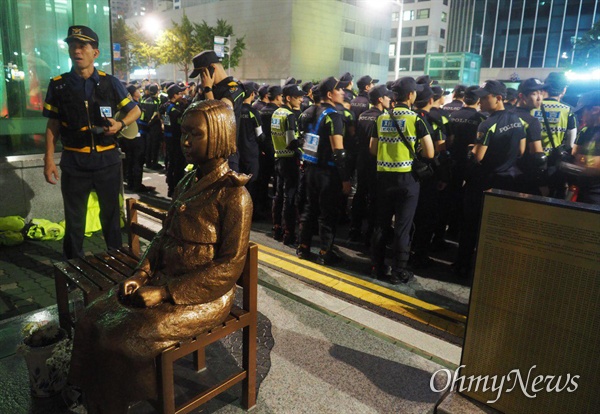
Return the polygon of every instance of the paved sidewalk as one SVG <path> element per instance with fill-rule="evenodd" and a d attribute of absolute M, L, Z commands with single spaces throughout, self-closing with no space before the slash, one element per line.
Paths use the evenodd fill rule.
<path fill-rule="evenodd" d="M 263 286 L 259 286 L 259 310 L 262 319 L 270 324 L 270 329 L 262 329 L 259 344 L 259 366 L 270 368 L 260 382 L 256 413 L 400 413 L 410 414 L 432 413 L 440 395 L 430 390 L 431 375 L 443 366 L 407 350 L 403 347 L 343 319 L 313 308 Z M 26 368 L 20 355 L 0 358 L 0 413 L 61 414 L 69 412 L 58 397 L 47 399 L 31 399 L 28 393 Z M 238 390 L 234 388 L 231 392 L 193 413 L 241 413 Z M 144 414 L 153 412 L 149 403 L 139 403 L 130 409 L 131 414 Z M 279 277 L 272 269 L 260 269 L 264 277 L 275 279 Z M 215 376 L 223 365 L 216 363 Z M 219 358 L 227 357 L 227 353 L 219 352 Z M 10 323 L 25 322 L 23 317 Z M 212 357 L 208 356 L 209 367 Z"/>

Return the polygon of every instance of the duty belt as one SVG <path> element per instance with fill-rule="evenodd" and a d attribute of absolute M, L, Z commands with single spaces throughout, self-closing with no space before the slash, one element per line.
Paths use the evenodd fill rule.
<path fill-rule="evenodd" d="M 77 152 L 82 153 L 91 153 L 91 147 L 89 146 L 79 148 L 73 147 L 68 147 L 66 146 L 62 149 L 69 151 Z M 101 152 L 106 151 L 112 149 L 116 147 L 116 144 L 112 144 L 110 145 L 106 146 L 102 146 L 98 145 L 94 147 L 97 152 Z"/>

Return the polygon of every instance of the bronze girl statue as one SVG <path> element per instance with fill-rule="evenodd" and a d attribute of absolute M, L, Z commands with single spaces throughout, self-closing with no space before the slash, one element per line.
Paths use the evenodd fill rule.
<path fill-rule="evenodd" d="M 231 171 L 226 158 L 236 151 L 236 125 L 233 111 L 222 101 L 208 100 L 192 104 L 183 115 L 181 144 L 186 160 L 197 167 L 181 180 L 177 187 L 163 228 L 151 242 L 132 276 L 88 306 L 76 326 L 69 382 L 81 388 L 89 413 L 127 413 L 129 402 L 156 398 L 157 386 L 155 359 L 160 352 L 173 344 L 204 332 L 221 323 L 229 313 L 234 298 L 236 282 L 242 271 L 248 246 L 253 204 L 245 185 L 250 177 Z"/>

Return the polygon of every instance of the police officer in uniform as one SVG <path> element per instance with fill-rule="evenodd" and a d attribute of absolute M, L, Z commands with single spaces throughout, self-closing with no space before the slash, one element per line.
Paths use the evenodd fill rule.
<path fill-rule="evenodd" d="M 302 85 L 302 89 L 305 93 L 305 94 L 302 99 L 302 102 L 300 107 L 300 111 L 303 112 L 310 106 L 315 104 L 312 91 L 313 86 L 314 86 L 312 82 L 306 82 Z"/>
<path fill-rule="evenodd" d="M 358 120 L 361 113 L 369 109 L 369 101 L 368 92 L 373 86 L 379 82 L 379 79 L 374 79 L 367 75 L 362 77 L 357 81 L 357 85 L 359 89 L 359 93 L 355 98 L 351 100 L 351 109 L 354 115 L 355 120 L 359 121 Z"/>
<path fill-rule="evenodd" d="M 357 123 L 356 133 L 357 149 L 357 188 L 352 201 L 351 218 L 351 227 L 349 233 L 349 240 L 355 242 L 363 240 L 369 245 L 375 222 L 376 204 L 376 159 L 369 151 L 370 140 L 377 127 L 377 119 L 386 109 L 390 108 L 393 93 L 383 84 L 369 89 L 368 96 L 371 107 L 360 114 Z M 363 238 L 362 229 L 363 221 L 366 217 L 368 222 L 366 237 Z"/>
<path fill-rule="evenodd" d="M 580 98 L 577 107 L 574 112 L 581 113 L 583 126 L 575 142 L 573 149 L 576 164 L 581 168 L 579 172 L 578 183 L 579 191 L 577 201 L 600 205 L 600 89 L 583 94 Z"/>
<path fill-rule="evenodd" d="M 304 91 L 295 83 L 284 85 L 283 92 L 284 103 L 273 114 L 271 120 L 271 136 L 274 148 L 275 168 L 275 194 L 272 207 L 273 233 L 274 240 L 282 240 L 285 245 L 293 245 L 296 241 L 296 206 L 295 202 L 299 179 L 300 143 L 298 139 L 298 132 L 296 115 L 292 108 L 300 105 Z"/>
<path fill-rule="evenodd" d="M 520 180 L 520 191 L 531 194 L 541 195 L 538 187 L 544 178 L 547 166 L 547 158 L 542 149 L 541 138 L 541 126 L 539 121 L 530 112 L 534 109 L 539 109 L 541 105 L 543 96 L 541 90 L 544 84 L 541 80 L 534 78 L 530 78 L 523 81 L 519 84 L 517 105 L 512 111 L 519 116 L 523 125 L 526 135 L 526 150 L 523 156 L 518 160 L 518 165 L 523 173 Z"/>
<path fill-rule="evenodd" d="M 448 139 L 447 148 L 449 149 L 453 167 L 452 168 L 451 179 L 449 185 L 449 194 L 448 235 L 456 240 L 458 236 L 462 224 L 463 208 L 463 185 L 465 177 L 467 158 L 475 143 L 478 127 L 487 117 L 478 111 L 479 105 L 479 97 L 473 92 L 480 87 L 474 85 L 466 88 L 464 95 L 464 106 L 450 114 L 449 119 L 451 132 Z"/>
<path fill-rule="evenodd" d="M 144 160 L 145 156 L 145 144 L 144 137 L 141 136 L 138 117 L 138 132 L 137 136 L 131 139 L 123 137 L 119 138 L 119 144 L 126 157 L 123 161 L 123 174 L 126 181 L 128 189 L 134 192 L 139 192 L 143 193 L 153 191 L 155 187 L 146 186 L 142 184 Z M 139 100 L 141 95 L 140 90 L 137 86 L 130 84 L 127 89 L 134 103 L 139 106 Z"/>
<path fill-rule="evenodd" d="M 263 85 L 258 88 L 258 95 L 259 97 L 257 101 L 252 104 L 252 107 L 258 112 L 260 112 L 269 102 L 268 95 L 267 97 L 268 91 L 268 89 L 270 85 L 266 84 Z"/>
<path fill-rule="evenodd" d="M 166 181 L 168 188 L 168 197 L 172 197 L 175 188 L 181 179 L 185 174 L 185 168 L 187 164 L 185 157 L 181 148 L 181 119 L 184 112 L 187 107 L 187 102 L 184 97 L 185 90 L 177 84 L 173 84 L 167 90 L 169 101 L 160 108 L 164 108 L 162 117 L 164 128 L 164 132 L 168 162 L 166 174 Z"/>
<path fill-rule="evenodd" d="M 453 99 L 450 103 L 443 105 L 443 109 L 447 111 L 450 114 L 461 109 L 464 105 L 464 99 L 465 93 L 467 86 L 458 84 L 454 87 L 453 94 Z"/>
<path fill-rule="evenodd" d="M 407 283 L 413 275 L 407 268 L 410 250 L 410 232 L 419 194 L 419 183 L 412 171 L 413 159 L 406 145 L 401 138 L 395 125 L 399 127 L 415 152 L 427 158 L 434 158 L 434 149 L 428 127 L 423 119 L 410 109 L 416 98 L 417 92 L 422 90 L 424 86 L 418 85 L 412 77 L 403 77 L 392 83 L 392 90 L 395 94 L 397 104 L 393 111 L 393 120 L 386 111 L 378 118 L 376 131 L 370 142 L 370 151 L 377 159 L 377 221 L 371 244 L 372 277 L 388 281 L 393 284 Z M 390 225 L 394 216 L 393 260 L 391 274 L 385 263 L 386 232 Z"/>
<path fill-rule="evenodd" d="M 348 85 L 344 88 L 345 100 L 345 101 L 350 102 L 357 96 L 353 88 L 354 85 L 353 80 L 353 76 L 351 73 L 347 72 L 340 76 L 340 82 L 348 82 Z"/>
<path fill-rule="evenodd" d="M 246 186 L 252 198 L 254 206 L 258 206 L 256 190 L 256 186 L 259 175 L 259 157 L 260 151 L 259 144 L 264 138 L 260 116 L 259 112 L 251 106 L 259 88 L 259 84 L 249 81 L 243 83 L 246 95 L 246 97 L 243 102 L 239 128 L 238 150 L 240 157 L 240 172 L 252 176 Z M 259 213 L 255 207 L 253 214 L 256 217 Z"/>
<path fill-rule="evenodd" d="M 348 194 L 351 188 L 346 163 L 346 152 L 343 145 L 344 124 L 341 116 L 337 111 L 334 105 L 343 103 L 344 97 L 344 90 L 349 83 L 340 81 L 333 77 L 329 77 L 322 80 L 319 85 L 319 90 L 321 97 L 321 102 L 310 125 L 309 133 L 304 135 L 305 143 L 303 147 L 308 199 L 300 220 L 300 244 L 297 250 L 297 257 L 304 259 L 309 259 L 314 225 L 318 222 L 320 241 L 320 252 L 317 260 L 319 264 L 330 265 L 338 262 L 342 259 L 333 251 L 337 223 L 339 219 L 339 201 L 342 194 Z"/>
<path fill-rule="evenodd" d="M 428 267 L 431 262 L 429 255 L 433 235 L 443 207 L 440 202 L 441 198 L 440 193 L 446 186 L 446 182 L 440 182 L 440 178 L 435 175 L 420 181 L 419 195 L 414 217 L 415 230 L 412 243 L 413 254 L 410 259 L 411 268 L 415 269 Z M 431 87 L 424 83 L 422 90 L 418 92 L 414 105 L 419 116 L 425 120 L 425 124 L 429 129 L 429 134 L 433 142 L 435 153 L 445 152 L 446 131 L 441 114 L 432 112 L 436 97 Z"/>
<path fill-rule="evenodd" d="M 148 88 L 149 95 L 143 99 L 140 106 L 142 113 L 140 119 L 140 123 L 143 127 L 143 135 L 145 138 L 145 144 L 146 152 L 145 161 L 147 168 L 155 170 L 160 170 L 164 167 L 158 163 L 159 155 L 161 149 L 163 138 L 159 110 L 161 103 L 160 99 L 158 95 L 159 89 L 157 84 L 150 84 Z"/>
<path fill-rule="evenodd" d="M 231 76 L 228 76 L 216 53 L 212 50 L 208 50 L 200 53 L 193 58 L 194 70 L 190 73 L 190 77 L 195 78 L 200 74 L 202 83 L 202 91 L 195 97 L 194 101 L 215 99 L 223 101 L 233 109 L 236 121 L 236 125 L 239 125 L 242 105 L 244 98 L 244 91 L 241 83 Z M 239 172 L 239 155 L 237 151 L 228 158 L 229 167 L 234 171 Z M 239 135 L 239 129 L 236 128 L 236 142 Z"/>
<path fill-rule="evenodd" d="M 65 42 L 69 45 L 69 55 L 73 65 L 71 71 L 56 77 L 50 81 L 42 115 L 48 118 L 46 133 L 46 149 L 44 159 L 44 175 L 48 183 L 56 184 L 60 176 L 54 160 L 56 142 L 60 137 L 63 147 L 60 164 L 62 175 L 60 179 L 64 205 L 66 226 L 63 246 L 64 256 L 68 259 L 83 257 L 83 242 L 86 220 L 87 202 L 92 189 L 96 190 L 100 206 L 100 217 L 104 238 L 108 248 L 115 249 L 121 247 L 119 195 L 121 186 L 121 162 L 116 143 L 116 134 L 122 129 L 135 121 L 140 116 L 140 110 L 130 98 L 123 85 L 114 77 L 95 69 L 94 61 L 99 55 L 97 33 L 85 26 L 70 26 Z M 118 121 L 113 118 L 119 110 L 127 114 Z"/>
<path fill-rule="evenodd" d="M 463 228 L 461 230 L 457 260 L 454 265 L 455 272 L 462 277 L 470 274 L 472 265 L 471 261 L 477 240 L 477 228 L 479 221 L 483 199 L 483 191 L 492 188 L 514 191 L 518 188 L 516 178 L 520 172 L 517 166 L 517 159 L 524 153 L 526 145 L 526 135 L 521 121 L 517 115 L 504 109 L 504 101 L 506 97 L 506 87 L 502 82 L 495 80 L 490 80 L 485 82 L 484 86 L 473 92 L 480 97 L 481 110 L 490 113 L 489 117 L 479 125 L 476 141 L 470 158 L 465 188 Z"/>
<path fill-rule="evenodd" d="M 269 102 L 260 112 L 261 123 L 263 127 L 264 139 L 261 143 L 261 151 L 258 183 L 257 184 L 257 192 L 259 204 L 259 210 L 272 211 L 272 203 L 269 194 L 269 184 L 274 174 L 274 149 L 271 134 L 271 119 L 274 113 L 283 103 L 283 92 L 281 87 L 277 85 L 271 85 L 267 91 L 267 95 Z"/>
<path fill-rule="evenodd" d="M 532 114 L 538 119 L 542 127 L 542 147 L 548 158 L 548 188 L 543 188 L 543 195 L 555 198 L 564 199 L 566 191 L 566 177 L 558 170 L 557 165 L 561 158 L 562 153 L 569 153 L 573 145 L 577 132 L 576 119 L 569 105 L 559 102 L 566 91 L 567 81 L 563 72 L 551 72 L 545 80 L 543 89 L 544 97 L 541 108 L 532 110 Z M 546 116 L 544 119 L 544 111 Z M 552 135 L 552 143 L 550 137 Z"/>

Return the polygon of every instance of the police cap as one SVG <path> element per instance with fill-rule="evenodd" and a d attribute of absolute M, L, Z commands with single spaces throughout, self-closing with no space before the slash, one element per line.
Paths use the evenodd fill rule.
<path fill-rule="evenodd" d="M 358 79 L 357 84 L 359 90 L 363 91 L 366 87 L 367 85 L 371 84 L 375 84 L 379 82 L 379 80 L 378 79 L 374 79 L 368 75 L 366 75 Z"/>
<path fill-rule="evenodd" d="M 167 94 L 169 99 L 170 99 L 177 94 L 186 91 L 177 84 L 172 84 L 167 90 Z"/>
<path fill-rule="evenodd" d="M 476 95 L 481 98 L 487 96 L 491 94 L 496 96 L 500 95 L 505 99 L 507 95 L 507 89 L 505 85 L 501 82 L 497 80 L 487 80 L 482 87 L 472 92 Z"/>
<path fill-rule="evenodd" d="M 399 94 L 407 94 L 414 91 L 419 92 L 423 90 L 423 84 L 417 84 L 414 78 L 410 77 L 403 77 L 396 80 L 391 84 L 391 90 Z"/>
<path fill-rule="evenodd" d="M 393 92 L 389 90 L 386 86 L 387 85 L 379 85 L 370 89 L 368 93 L 368 97 L 371 104 L 375 105 L 379 102 L 379 98 L 381 98 L 387 96 L 393 99 Z"/>
<path fill-rule="evenodd" d="M 341 89 L 345 88 L 349 85 L 350 81 L 345 81 L 339 80 L 332 76 L 324 79 L 320 82 L 318 87 L 322 98 L 326 97 L 328 92 L 330 92 L 336 89 Z"/>
<path fill-rule="evenodd" d="M 193 78 L 197 77 L 200 73 L 201 69 L 205 68 L 215 63 L 221 63 L 216 53 L 212 50 L 206 50 L 196 55 L 192 60 L 194 69 L 189 76 Z"/>
<path fill-rule="evenodd" d="M 543 89 L 544 85 L 542 81 L 536 78 L 528 78 L 520 83 L 518 89 L 518 93 L 523 93 L 521 94 L 527 95 L 531 93 L 532 92 L 537 91 Z"/>
<path fill-rule="evenodd" d="M 339 80 L 344 82 L 348 82 L 348 85 L 353 79 L 353 75 L 348 72 L 347 72 L 342 75 L 341 76 Z"/>
<path fill-rule="evenodd" d="M 299 84 L 303 81 L 301 79 L 297 80 L 293 77 L 288 77 L 285 82 L 284 85 L 294 85 Z"/>
<path fill-rule="evenodd" d="M 259 86 L 256 82 L 250 81 L 246 81 L 242 83 L 242 84 L 245 90 L 248 94 L 248 97 L 250 93 L 255 93 L 259 91 Z"/>
<path fill-rule="evenodd" d="M 284 85 L 283 90 L 283 95 L 286 96 L 296 97 L 303 96 L 306 94 L 299 85 L 295 84 L 287 84 L 289 85 Z"/>
<path fill-rule="evenodd" d="M 68 36 L 64 40 L 64 42 L 68 43 L 72 41 L 77 41 L 87 43 L 92 43 L 97 46 L 99 43 L 99 39 L 97 34 L 91 29 L 86 26 L 76 25 L 74 26 L 70 26 L 68 30 Z"/>

